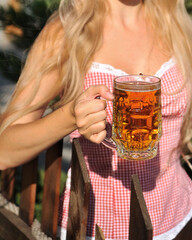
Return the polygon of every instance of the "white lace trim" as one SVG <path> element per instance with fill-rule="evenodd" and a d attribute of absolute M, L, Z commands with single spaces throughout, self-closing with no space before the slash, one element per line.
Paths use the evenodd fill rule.
<path fill-rule="evenodd" d="M 173 228 L 167 232 L 157 236 L 153 237 L 153 240 L 170 240 L 174 239 L 185 226 L 189 221 L 192 217 L 192 209 L 191 209 L 187 216 L 179 223 Z"/>
<path fill-rule="evenodd" d="M 114 68 L 112 65 L 100 63 L 98 62 L 93 62 L 89 71 L 90 72 L 99 72 L 103 73 L 117 75 L 115 76 L 127 75 L 127 73 L 119 69 Z"/>
<path fill-rule="evenodd" d="M 155 76 L 159 77 L 160 78 L 164 75 L 166 71 L 170 69 L 171 67 L 175 65 L 175 62 L 173 58 L 170 59 L 170 60 L 161 65 L 160 69 L 156 72 Z"/>
<path fill-rule="evenodd" d="M 176 227 L 173 228 L 167 232 L 160 235 L 156 236 L 153 237 L 153 240 L 173 240 L 185 226 L 189 221 L 192 217 L 192 209 L 191 209 L 187 216 L 179 223 L 178 223 Z M 58 228 L 58 238 L 60 235 L 60 239 L 62 240 L 66 240 L 66 229 L 59 227 Z M 86 237 L 86 240 L 95 240 L 95 237 Z M 115 240 L 113 239 L 105 239 L 108 240 Z"/>
<path fill-rule="evenodd" d="M 118 69 L 112 66 L 112 65 L 100 63 L 98 62 L 93 62 L 90 69 L 89 68 L 89 72 L 99 72 L 108 74 L 112 74 L 118 76 L 124 75 L 128 75 L 129 74 L 120 69 Z M 166 62 L 162 64 L 160 68 L 155 74 L 155 76 L 160 77 L 162 77 L 163 74 L 175 64 L 173 57 Z"/>

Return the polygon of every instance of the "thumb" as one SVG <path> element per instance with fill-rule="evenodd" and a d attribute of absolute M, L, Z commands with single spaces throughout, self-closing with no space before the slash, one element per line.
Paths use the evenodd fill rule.
<path fill-rule="evenodd" d="M 86 90 L 85 91 L 83 95 L 84 95 L 83 99 L 94 99 L 99 96 L 100 97 L 106 100 L 112 101 L 114 98 L 113 94 L 112 94 L 107 86 L 103 85 L 94 85 L 96 86 L 92 86 Z"/>

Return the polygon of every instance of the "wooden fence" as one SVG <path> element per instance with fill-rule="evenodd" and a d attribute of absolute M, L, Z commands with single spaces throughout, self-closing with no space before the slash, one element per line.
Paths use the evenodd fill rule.
<path fill-rule="evenodd" d="M 27 239 L 31 240 L 40 239 L 57 239 L 56 235 L 57 231 L 60 188 L 60 184 L 62 155 L 63 141 L 61 140 L 55 144 L 46 151 L 45 170 L 44 186 L 43 193 L 42 210 L 41 223 L 39 223 L 39 230 L 44 237 L 41 237 L 33 232 L 34 216 L 37 183 L 38 163 L 38 158 L 22 166 L 22 184 L 20 204 L 17 208 L 19 212 L 15 213 L 14 210 L 8 205 L 15 206 L 13 197 L 16 169 L 9 169 L 1 172 L 1 197 L 4 200 L 0 207 L 0 239 L 10 240 L 21 239 Z M 74 139 L 72 146 L 72 158 L 71 162 L 72 172 L 71 191 L 69 207 L 69 216 L 67 232 L 67 240 L 84 240 L 86 236 L 86 230 L 88 214 L 88 210 L 90 187 L 90 181 L 86 166 L 78 139 Z M 144 199 L 141 187 L 137 175 L 133 175 L 131 187 L 130 218 L 129 231 L 130 233 L 129 240 L 151 240 L 153 236 L 153 229 Z M 101 227 L 96 226 L 95 233 L 95 240 L 105 240 Z M 186 239 L 184 238 L 177 238 L 177 240 L 182 239 Z"/>

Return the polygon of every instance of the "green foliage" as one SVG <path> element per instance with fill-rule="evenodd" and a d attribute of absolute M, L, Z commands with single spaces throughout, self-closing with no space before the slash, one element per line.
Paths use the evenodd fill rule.
<path fill-rule="evenodd" d="M 0 51 L 0 72 L 11 80 L 15 81 L 19 78 L 22 67 L 22 66 L 24 63 L 20 57 L 16 55 L 9 51 Z"/>
<path fill-rule="evenodd" d="M 186 8 L 189 14 L 192 15 L 192 0 L 186 0 L 185 3 Z"/>
<path fill-rule="evenodd" d="M 22 7 L 20 11 L 15 11 L 15 9 L 10 6 L 6 9 L 0 7 L 0 20 L 2 29 L 4 29 L 8 26 L 12 25 L 18 28 L 22 31 L 22 36 L 11 36 L 13 46 L 17 49 L 17 51 L 9 50 L 3 50 L 5 49 L 0 50 L 0 72 L 11 80 L 17 81 L 26 58 L 28 51 L 36 38 L 46 23 L 47 19 L 51 16 L 53 12 L 57 10 L 59 5 L 59 0 L 35 0 L 31 1 L 27 0 L 20 0 Z"/>
<path fill-rule="evenodd" d="M 6 9 L 1 8 L 0 13 L 0 21 L 2 21 L 3 28 L 9 25 L 14 25 L 20 28 L 23 32 L 23 36 L 19 37 L 14 40 L 14 44 L 18 47 L 22 49 L 25 49 L 30 47 L 39 33 L 41 31 L 47 20 L 53 12 L 57 9 L 59 4 L 59 0 L 54 0 L 50 1 L 46 0 L 35 0 L 31 1 L 27 0 L 20 0 L 23 6 L 20 11 L 15 11 L 13 7 L 9 6 L 9 7 L 10 8 Z"/>

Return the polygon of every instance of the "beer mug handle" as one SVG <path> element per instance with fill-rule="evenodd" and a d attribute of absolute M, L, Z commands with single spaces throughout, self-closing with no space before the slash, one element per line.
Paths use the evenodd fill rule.
<path fill-rule="evenodd" d="M 102 142 L 102 144 L 110 149 L 115 150 L 117 149 L 116 145 L 112 138 L 105 138 Z"/>
<path fill-rule="evenodd" d="M 105 138 L 102 142 L 102 144 L 110 149 L 115 150 L 117 149 L 116 145 L 112 138 L 107 138 L 106 136 Z M 95 99 L 101 99 L 101 97 L 100 96 L 96 96 Z"/>

